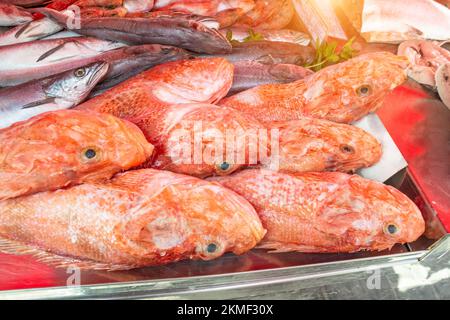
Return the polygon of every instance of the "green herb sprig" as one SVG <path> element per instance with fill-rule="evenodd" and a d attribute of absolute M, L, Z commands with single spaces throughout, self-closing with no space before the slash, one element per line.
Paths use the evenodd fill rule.
<path fill-rule="evenodd" d="M 235 45 L 241 43 L 251 42 L 256 41 L 260 41 L 265 40 L 264 36 L 261 34 L 256 32 L 252 29 L 250 29 L 246 32 L 248 32 L 248 36 L 241 41 L 242 42 L 233 39 L 233 34 L 231 30 L 227 30 L 226 37 L 229 42 L 233 45 Z"/>
<path fill-rule="evenodd" d="M 356 37 L 354 37 L 347 41 L 338 53 L 337 50 L 337 42 L 331 42 L 329 43 L 325 41 L 320 42 L 317 38 L 316 43 L 316 53 L 315 58 L 313 62 L 305 66 L 306 67 L 316 72 L 330 65 L 345 61 L 351 59 L 355 55 L 356 51 L 352 46 Z"/>

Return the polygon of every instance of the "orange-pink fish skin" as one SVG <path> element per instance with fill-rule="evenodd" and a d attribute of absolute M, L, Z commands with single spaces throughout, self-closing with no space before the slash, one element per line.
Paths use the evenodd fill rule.
<path fill-rule="evenodd" d="M 389 249 L 397 243 L 405 243 L 414 241 L 422 235 L 425 229 L 425 223 L 420 211 L 410 199 L 395 188 L 354 175 L 334 172 L 314 173 L 307 173 L 292 175 L 264 170 L 245 170 L 230 176 L 211 178 L 243 196 L 255 207 L 268 233 L 258 247 L 277 250 L 278 252 L 289 251 L 312 252 L 354 252 L 362 250 L 382 250 Z M 389 230 L 394 232 L 390 235 Z"/>
<path fill-rule="evenodd" d="M 152 68 L 133 77 L 114 87 L 102 94 L 78 106 L 77 109 L 87 109 L 102 112 L 110 113 L 122 118 L 137 119 L 154 114 L 158 108 L 174 104 L 197 103 L 214 103 L 225 97 L 232 86 L 234 66 L 223 58 L 210 58 L 208 59 L 182 60 L 166 63 Z"/>
<path fill-rule="evenodd" d="M 166 63 L 146 71 L 114 87 L 102 94 L 76 107 L 76 109 L 109 113 L 137 124 L 143 131 L 147 138 L 151 140 L 153 136 L 158 135 L 161 130 L 159 123 L 166 114 L 169 106 L 174 104 L 215 103 L 226 95 L 232 86 L 234 66 L 226 60 L 221 58 L 205 59 L 186 60 Z"/>
<path fill-rule="evenodd" d="M 113 174 L 139 165 L 147 160 L 153 152 L 153 146 L 147 142 L 141 130 L 131 123 L 113 116 L 86 111 L 66 110 L 60 110 L 42 114 L 25 121 L 17 123 L 7 128 L 0 130 L 0 200 L 26 195 L 42 191 L 53 190 L 89 181 L 109 179 Z M 92 158 L 87 158 L 85 152 L 90 149 L 96 153 Z"/>
<path fill-rule="evenodd" d="M 329 171 L 353 172 L 359 169 L 372 166 L 380 160 L 382 153 L 382 147 L 379 141 L 366 131 L 351 125 L 337 123 L 325 120 L 306 117 L 298 120 L 269 122 L 265 124 L 269 131 L 278 130 L 278 155 L 272 154 L 271 160 L 262 165 L 268 168 L 276 166 L 277 170 L 281 172 L 292 173 Z"/>
<path fill-rule="evenodd" d="M 215 102 L 224 97 L 231 87 L 233 79 L 233 65 L 226 60 L 221 58 L 178 61 L 158 66 L 130 79 L 99 96 L 79 105 L 77 109 L 109 113 L 135 123 L 144 133 L 146 137 L 156 148 L 152 162 L 148 162 L 144 167 L 152 166 L 157 168 L 200 177 L 205 177 L 216 174 L 229 174 L 249 162 L 236 163 L 230 162 L 231 166 L 225 173 L 216 167 L 222 163 L 202 162 L 177 162 L 169 157 L 169 151 L 178 144 L 178 140 L 174 142 L 175 146 L 170 146 L 171 142 L 180 129 L 187 130 L 189 138 L 194 142 L 194 123 L 201 124 L 203 128 L 196 133 L 202 133 L 208 129 L 219 131 L 224 137 L 227 129 L 257 130 L 262 127 L 256 120 L 233 109 L 217 107 L 209 104 Z M 226 159 L 226 147 L 222 153 L 216 158 Z M 211 141 L 202 144 L 201 149 L 207 148 Z M 193 147 L 190 152 L 195 152 Z"/>
<path fill-rule="evenodd" d="M 258 130 L 266 130 L 258 121 L 231 108 L 205 104 L 187 104 L 170 106 L 164 116 L 153 126 L 158 126 L 159 130 L 158 134 L 153 135 L 150 140 L 156 147 L 155 156 L 150 167 L 203 178 L 214 175 L 228 175 L 246 165 L 257 164 L 259 160 L 258 150 L 261 146 L 267 155 L 269 151 L 269 145 L 260 143 Z M 225 161 L 229 168 L 224 169 L 220 167 Z M 252 150 L 257 151 L 252 155 Z M 186 150 L 181 152 L 180 148 Z"/>
<path fill-rule="evenodd" d="M 261 29 L 279 30 L 284 28 L 291 22 L 295 12 L 292 2 L 288 0 L 255 0 L 255 6 L 249 11 L 238 19 L 236 25 L 251 28 L 255 28 L 257 27 Z"/>
<path fill-rule="evenodd" d="M 192 177 L 159 170 L 145 169 L 130 171 L 118 175 L 108 182 L 102 183 L 88 183 L 62 190 L 41 193 L 0 202 L 0 235 L 32 247 L 44 249 L 52 253 L 82 260 L 86 268 L 95 267 L 100 268 L 94 263 L 102 263 L 106 269 L 126 269 L 165 264 L 184 259 L 197 259 L 208 260 L 218 258 L 226 252 L 242 254 L 253 248 L 263 237 L 265 232 L 255 210 L 246 200 L 235 193 L 221 186 Z"/>
<path fill-rule="evenodd" d="M 248 114 L 252 115 L 261 121 L 283 121 L 300 119 L 305 116 L 324 119 L 341 123 L 351 123 L 361 118 L 371 112 L 375 112 L 382 104 L 384 97 L 396 87 L 406 81 L 406 70 L 409 64 L 406 58 L 386 52 L 376 52 L 362 55 L 345 62 L 330 66 L 305 79 L 288 84 L 281 84 L 265 85 L 253 88 L 222 100 L 219 105 L 229 106 Z"/>

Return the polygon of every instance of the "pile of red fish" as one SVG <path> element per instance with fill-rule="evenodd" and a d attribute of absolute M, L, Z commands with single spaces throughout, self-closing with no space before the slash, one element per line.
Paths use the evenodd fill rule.
<path fill-rule="evenodd" d="M 171 263 L 184 259 L 215 259 L 228 252 L 242 254 L 256 247 L 281 252 L 349 252 L 391 249 L 395 244 L 415 241 L 424 233 L 425 224 L 420 211 L 410 199 L 395 188 L 351 174 L 359 169 L 375 165 L 382 155 L 382 147 L 375 137 L 351 124 L 381 107 L 385 96 L 407 79 L 408 58 L 385 52 L 368 53 L 325 68 L 315 73 L 301 66 L 311 62 L 316 52 L 282 29 L 292 20 L 293 9 L 290 1 L 228 0 L 205 1 L 59 0 L 44 8 L 35 8 L 49 1 L 11 0 L 0 3 L 0 23 L 13 28 L 0 35 L 0 42 L 19 32 L 20 43 L 0 45 L 0 131 L 0 250 L 14 254 L 31 253 L 51 264 L 111 270 L 126 269 Z M 81 25 L 71 31 L 81 34 L 42 40 L 28 27 L 33 24 L 48 31 L 67 28 L 70 6 L 79 8 Z M 268 37 L 284 35 L 284 41 L 261 39 L 239 43 L 223 35 L 223 27 L 260 29 Z"/>

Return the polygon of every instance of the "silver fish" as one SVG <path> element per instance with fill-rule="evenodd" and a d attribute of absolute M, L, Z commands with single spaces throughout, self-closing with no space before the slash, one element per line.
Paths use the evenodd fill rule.
<path fill-rule="evenodd" d="M 32 14 L 25 10 L 16 6 L 10 4 L 0 3 L 0 26 L 16 26 L 33 20 Z"/>
<path fill-rule="evenodd" d="M 22 43 L 36 40 L 41 39 L 48 36 L 56 33 L 64 29 L 61 26 L 52 20 L 48 18 L 44 18 L 39 20 L 31 21 L 22 25 L 17 26 L 2 34 L 0 34 L 0 46 Z"/>
<path fill-rule="evenodd" d="M 231 51 L 231 45 L 223 35 L 217 30 L 211 26 L 216 27 L 219 23 L 212 18 L 173 12 L 152 12 L 150 13 L 141 13 L 131 14 L 126 17 L 98 17 L 82 18 L 78 20 L 79 24 L 71 30 L 87 36 L 92 36 L 103 39 L 120 41 L 129 44 L 159 44 L 176 46 L 196 52 L 209 54 L 220 53 L 227 53 Z M 61 25 L 66 27 L 70 17 L 63 13 L 47 8 L 42 8 L 37 11 L 55 20 Z"/>
<path fill-rule="evenodd" d="M 126 46 L 121 43 L 96 39 L 87 37 L 70 38 L 34 41 L 20 44 L 0 47 L 0 87 L 13 86 L 33 80 L 39 79 L 88 64 L 95 61 L 95 57 L 105 52 Z"/>
<path fill-rule="evenodd" d="M 107 73 L 109 66 L 106 62 L 98 62 L 43 79 L 29 82 L 18 86 L 0 89 L 0 128 L 5 128 L 17 122 L 29 119 L 34 116 L 45 112 L 71 108 L 81 103 L 95 86 Z"/>
<path fill-rule="evenodd" d="M 297 65 L 287 64 L 265 64 L 254 61 L 240 61 L 234 63 L 234 76 L 232 88 L 230 89 L 229 96 L 264 84 L 285 83 L 290 83 L 304 78 L 314 73 L 310 70 Z"/>

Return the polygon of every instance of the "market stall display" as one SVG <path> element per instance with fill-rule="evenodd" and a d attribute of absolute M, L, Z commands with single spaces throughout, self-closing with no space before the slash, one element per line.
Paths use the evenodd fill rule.
<path fill-rule="evenodd" d="M 421 253 L 450 230 L 448 202 L 449 179 L 445 179 L 446 152 L 427 160 L 442 177 L 424 170 L 424 161 L 439 149 L 433 139 L 445 145 L 450 91 L 450 56 L 445 43 L 450 40 L 450 9 L 434 0 L 416 0 L 417 5 L 401 12 L 398 1 L 343 1 L 257 0 L 227 1 L 57 0 L 48 2 L 0 1 L 0 20 L 0 68 L 0 172 L 0 288 L 4 290 L 64 286 L 64 270 L 81 270 L 85 285 L 162 280 L 172 277 L 207 276 L 271 269 L 355 260 L 410 256 Z M 436 136 L 427 143 L 411 142 L 399 134 L 396 121 L 407 133 L 420 128 L 424 140 Z M 25 285 L 23 264 L 49 271 Z M 16 264 L 16 276 L 6 281 L 2 275 L 8 268 L 2 261 Z M 430 14 L 418 23 L 417 8 Z M 421 122 L 425 118 L 436 123 L 432 129 Z M 441 184 L 438 191 L 429 189 L 434 182 Z"/>

